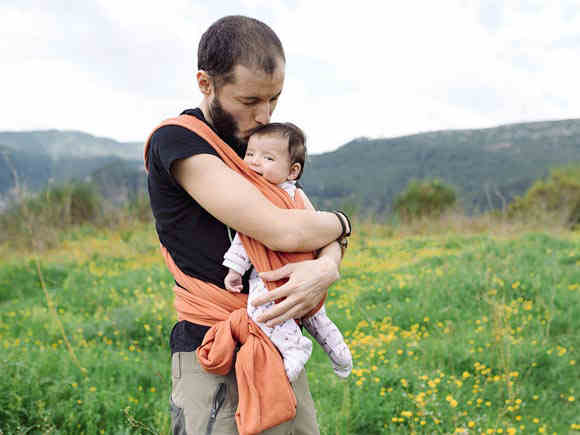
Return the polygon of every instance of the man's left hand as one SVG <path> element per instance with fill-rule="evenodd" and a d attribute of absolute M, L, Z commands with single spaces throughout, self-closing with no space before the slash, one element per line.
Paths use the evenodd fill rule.
<path fill-rule="evenodd" d="M 261 273 L 260 277 L 265 281 L 276 281 L 281 279 L 288 278 L 288 280 L 284 285 L 257 298 L 253 302 L 256 307 L 270 301 L 274 301 L 281 298 L 285 298 L 283 301 L 270 308 L 259 317 L 258 321 L 265 322 L 267 326 L 272 327 L 280 324 L 289 319 L 298 319 L 303 317 L 319 304 L 330 286 L 339 279 L 338 264 L 325 257 L 296 263 L 290 263 L 276 270 Z"/>

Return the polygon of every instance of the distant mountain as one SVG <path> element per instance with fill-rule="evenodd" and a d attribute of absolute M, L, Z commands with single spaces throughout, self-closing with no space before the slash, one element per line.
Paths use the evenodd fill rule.
<path fill-rule="evenodd" d="M 517 195 L 521 195 L 534 181 L 546 175 L 550 168 L 580 161 L 580 120 L 563 120 L 506 125 L 493 128 L 466 130 L 447 130 L 386 139 L 357 138 L 332 152 L 311 156 L 306 166 L 302 182 L 308 194 L 318 208 L 353 207 L 362 212 L 389 212 L 395 195 L 403 190 L 411 179 L 439 177 L 456 188 L 465 209 L 470 213 L 501 207 Z M 41 189 L 51 182 L 58 182 L 75 178 L 94 181 L 106 197 L 118 203 L 145 190 L 145 175 L 142 165 L 142 143 L 123 143 L 75 131 L 48 130 L 28 132 L 0 132 L 0 205 L 13 189 L 16 183 L 34 191 Z"/>
<path fill-rule="evenodd" d="M 123 143 L 108 138 L 96 137 L 89 134 L 77 131 L 43 130 L 45 131 L 15 132 L 0 132 L 0 210 L 5 206 L 8 200 L 17 194 L 16 187 L 23 191 L 33 192 L 41 190 L 51 183 L 59 183 L 74 179 L 95 181 L 105 196 L 117 202 L 122 198 L 126 199 L 135 195 L 137 190 L 128 191 L 129 187 L 141 183 L 138 191 L 142 192 L 144 187 L 142 163 L 143 144 L 135 142 Z M 118 189 L 114 194 L 112 186 L 116 182 Z M 121 178 L 119 172 L 124 174 Z M 128 178 L 133 179 L 129 183 Z"/>
<path fill-rule="evenodd" d="M 333 152 L 312 156 L 306 167 L 303 182 L 305 189 L 319 207 L 327 207 L 348 205 L 357 207 L 362 211 L 389 211 L 396 194 L 402 191 L 411 179 L 439 177 L 456 188 L 467 212 L 476 212 L 499 207 L 526 191 L 535 180 L 546 175 L 551 167 L 564 165 L 573 162 L 580 162 L 580 120 L 568 120 L 513 124 L 493 128 L 466 130 L 447 130 L 413 135 L 389 139 L 355 139 Z"/>
<path fill-rule="evenodd" d="M 0 144 L 18 151 L 47 154 L 51 159 L 56 160 L 64 158 L 82 158 L 115 156 L 123 159 L 134 160 L 142 160 L 143 142 L 119 142 L 109 138 L 97 137 L 78 131 L 43 130 L 24 132 L 0 132 Z"/>

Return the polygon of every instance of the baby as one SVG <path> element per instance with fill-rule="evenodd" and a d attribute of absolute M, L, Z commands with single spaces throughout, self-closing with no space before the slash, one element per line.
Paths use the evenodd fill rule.
<path fill-rule="evenodd" d="M 304 192 L 297 192 L 296 182 L 302 174 L 306 155 L 305 136 L 299 128 L 290 123 L 271 123 L 258 128 L 250 138 L 244 159 L 251 169 L 262 176 L 269 182 L 277 185 L 286 191 L 291 198 Z M 295 381 L 311 355 L 312 347 L 311 341 L 302 335 L 300 328 L 293 319 L 271 328 L 255 319 L 275 303 L 271 302 L 255 308 L 251 302 L 258 296 L 269 290 L 253 268 L 250 276 L 249 287 L 248 314 L 270 338 L 282 355 L 287 375 L 291 382 Z M 346 378 L 352 370 L 352 357 L 341 333 L 335 324 L 330 320 L 323 305 L 312 317 L 302 319 L 302 323 L 308 331 L 320 344 L 331 359 L 335 373 L 340 377 Z M 242 276 L 252 265 L 238 235 L 236 235 L 229 250 L 225 253 L 223 265 L 230 268 L 224 283 L 227 290 L 238 292 L 242 291 Z"/>

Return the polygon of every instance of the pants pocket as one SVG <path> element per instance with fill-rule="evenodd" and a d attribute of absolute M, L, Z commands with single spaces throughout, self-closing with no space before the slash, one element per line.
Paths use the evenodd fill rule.
<path fill-rule="evenodd" d="M 172 399 L 170 397 L 170 409 L 172 424 L 172 435 L 186 435 L 185 423 L 185 419 L 183 409 L 175 405 Z"/>
<path fill-rule="evenodd" d="M 208 434 L 215 435 L 228 435 L 237 434 L 235 419 L 235 412 L 238 401 L 237 387 L 233 371 L 225 376 L 211 374 L 206 372 L 201 368 L 194 352 L 174 353 L 172 372 L 172 390 L 171 399 L 173 403 L 172 414 L 172 426 L 175 434 L 202 435 Z"/>
<path fill-rule="evenodd" d="M 226 398 L 227 392 L 227 385 L 224 383 L 219 383 L 216 391 L 213 397 L 206 431 L 206 435 L 211 435 L 213 431 L 216 420 L 219 412 Z"/>

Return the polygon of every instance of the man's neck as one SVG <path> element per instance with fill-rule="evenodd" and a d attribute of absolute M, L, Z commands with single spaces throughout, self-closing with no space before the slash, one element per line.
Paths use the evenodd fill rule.
<path fill-rule="evenodd" d="M 212 118 L 211 118 L 208 101 L 204 98 L 200 104 L 199 105 L 200 110 L 201 110 L 206 121 L 212 128 L 214 127 Z"/>

